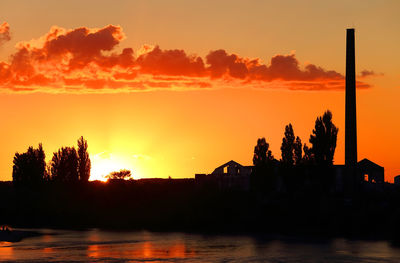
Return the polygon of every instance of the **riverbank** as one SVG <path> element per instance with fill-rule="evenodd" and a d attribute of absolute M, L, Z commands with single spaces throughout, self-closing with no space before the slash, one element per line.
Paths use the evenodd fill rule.
<path fill-rule="evenodd" d="M 396 190 L 376 192 L 361 192 L 351 196 L 320 191 L 308 191 L 283 193 L 268 193 L 233 191 L 222 191 L 212 186 L 198 187 L 193 180 L 161 180 L 149 182 L 131 182 L 101 183 L 92 182 L 80 185 L 49 184 L 20 188 L 0 183 L 0 198 L 9 202 L 0 204 L 1 211 L 0 224 L 6 224 L 19 228 L 89 229 L 93 228 L 117 230 L 144 230 L 166 232 L 176 231 L 191 233 L 257 233 L 325 237 L 343 237 L 353 239 L 376 240 L 400 240 L 400 206 L 400 192 Z"/>
<path fill-rule="evenodd" d="M 42 233 L 38 231 L 29 230 L 4 230 L 0 231 L 0 242 L 13 242 L 11 243 L 19 242 L 26 238 L 41 236 L 43 234 Z"/>

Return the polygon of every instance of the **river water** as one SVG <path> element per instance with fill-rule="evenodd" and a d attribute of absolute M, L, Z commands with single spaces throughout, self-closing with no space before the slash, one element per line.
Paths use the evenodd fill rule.
<path fill-rule="evenodd" d="M 143 231 L 127 232 L 121 232 L 105 231 L 96 229 L 84 231 L 50 230 L 43 229 L 39 231 L 45 235 L 26 239 L 17 243 L 0 242 L 0 261 L 25 262 L 290 262 L 319 262 L 400 262 L 400 248 L 396 247 L 385 241 L 358 241 L 342 239 L 331 239 L 327 240 L 319 239 L 290 238 L 286 237 L 276 238 L 254 235 L 208 235 L 181 233 L 163 233 Z"/>

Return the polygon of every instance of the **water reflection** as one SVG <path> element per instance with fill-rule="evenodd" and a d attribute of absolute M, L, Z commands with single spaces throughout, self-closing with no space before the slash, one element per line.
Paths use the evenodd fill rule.
<path fill-rule="evenodd" d="M 101 256 L 99 252 L 100 250 L 99 246 L 97 245 L 89 245 L 87 249 L 87 253 L 88 257 L 100 258 L 99 257 Z"/>
<path fill-rule="evenodd" d="M 54 251 L 54 249 L 50 247 L 47 247 L 43 248 L 42 252 L 43 250 L 43 253 L 53 253 Z"/>
<path fill-rule="evenodd" d="M 163 259 L 186 258 L 195 256 L 195 252 L 188 250 L 183 242 L 178 243 L 166 244 L 158 244 L 150 241 L 146 241 L 142 243 L 138 243 L 130 244 L 132 243 L 110 245 L 92 244 L 87 247 L 87 256 L 90 258 L 126 258 L 149 259 L 154 258 Z"/>
<path fill-rule="evenodd" d="M 254 236 L 211 235 L 202 235 L 178 233 L 126 232 L 103 231 L 94 229 L 89 231 L 42 230 L 46 234 L 42 236 L 26 239 L 18 243 L 0 243 L 0 261 L 47 262 L 71 261 L 78 262 L 119 262 L 123 261 L 136 262 L 290 262 L 400 262 L 400 249 L 392 246 L 387 241 L 355 241 L 343 239 L 318 240 L 295 238 L 277 238 Z"/>
<path fill-rule="evenodd" d="M 13 250 L 12 243 L 10 242 L 0 242 L 0 259 L 3 260 L 12 260 L 13 258 Z"/>

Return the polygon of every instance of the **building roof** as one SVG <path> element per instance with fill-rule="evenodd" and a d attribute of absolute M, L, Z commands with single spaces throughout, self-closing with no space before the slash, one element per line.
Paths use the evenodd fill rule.
<path fill-rule="evenodd" d="M 380 168 L 382 169 L 383 167 L 365 158 L 358 162 L 358 165 L 364 167 L 369 167 Z"/>
<path fill-rule="evenodd" d="M 241 167 L 242 167 L 244 166 L 232 160 L 216 168 L 215 169 L 215 170 L 223 168 L 227 166 L 234 165 Z"/>

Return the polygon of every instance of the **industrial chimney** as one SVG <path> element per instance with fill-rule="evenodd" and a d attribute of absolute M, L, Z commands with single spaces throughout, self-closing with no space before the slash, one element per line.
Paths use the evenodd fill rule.
<path fill-rule="evenodd" d="M 357 163 L 357 136 L 356 113 L 356 86 L 355 63 L 355 38 L 354 29 L 347 29 L 346 57 L 346 85 L 345 118 L 345 165 L 349 167 L 355 167 Z"/>

